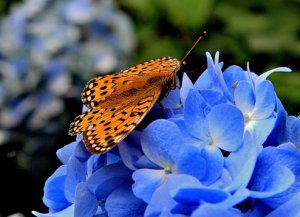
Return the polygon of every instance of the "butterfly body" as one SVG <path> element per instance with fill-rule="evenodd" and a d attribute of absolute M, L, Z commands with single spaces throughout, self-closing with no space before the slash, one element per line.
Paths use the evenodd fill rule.
<path fill-rule="evenodd" d="M 107 152 L 125 138 L 140 122 L 151 109 L 157 101 L 161 100 L 170 90 L 175 88 L 176 80 L 176 74 L 180 68 L 181 64 L 177 59 L 169 57 L 165 57 L 159 59 L 153 60 L 134 66 L 115 74 L 98 77 L 91 79 L 86 85 L 82 93 L 82 100 L 87 109 L 82 115 L 77 116 L 70 126 L 69 134 L 74 135 L 82 133 L 84 142 L 87 149 L 92 153 L 99 154 Z"/>

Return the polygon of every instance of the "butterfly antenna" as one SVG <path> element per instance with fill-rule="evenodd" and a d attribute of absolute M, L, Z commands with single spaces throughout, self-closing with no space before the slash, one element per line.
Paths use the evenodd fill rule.
<path fill-rule="evenodd" d="M 207 32 L 205 30 L 198 38 L 191 48 L 190 49 L 185 55 L 180 62 L 182 64 L 180 65 L 184 65 L 186 64 L 185 60 L 186 58 L 198 43 L 206 34 L 207 36 Z"/>

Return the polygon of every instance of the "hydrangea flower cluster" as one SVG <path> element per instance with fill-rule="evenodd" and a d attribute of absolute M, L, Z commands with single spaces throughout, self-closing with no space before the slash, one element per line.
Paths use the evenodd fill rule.
<path fill-rule="evenodd" d="M 133 48 L 135 41 L 131 22 L 128 17 L 116 8 L 113 1 L 71 0 L 67 1 L 53 0 L 25 0 L 22 4 L 16 5 L 8 16 L 2 19 L 0 25 L 0 116 L 0 125 L 2 129 L 0 143 L 18 138 L 30 133 L 39 132 L 48 135 L 57 130 L 62 124 L 57 120 L 53 121 L 65 108 L 66 100 L 79 95 L 83 84 L 90 78 L 99 73 L 103 74 L 117 70 L 127 65 L 126 61 Z M 18 129 L 10 130 L 21 125 L 24 126 L 23 130 Z M 32 144 L 34 138 L 29 140 Z"/>
<path fill-rule="evenodd" d="M 142 216 L 149 217 L 214 217 L 218 216 L 235 217 L 283 217 L 292 217 L 300 215 L 299 203 L 300 199 L 300 117 L 288 116 L 275 92 L 272 83 L 266 78 L 275 71 L 290 71 L 289 68 L 281 67 L 266 72 L 259 76 L 248 69 L 246 71 L 235 65 L 229 67 L 222 72 L 223 63 L 219 62 L 218 52 L 214 59 L 207 53 L 208 68 L 204 71 L 194 84 L 185 73 L 180 88 L 173 91 L 162 102 L 167 109 L 163 111 L 157 106 L 150 113 L 140 126 L 113 150 L 104 155 L 91 155 L 85 148 L 80 136 L 72 143 L 58 150 L 57 155 L 62 164 L 45 183 L 43 202 L 50 209 L 48 214 L 33 212 L 36 216 L 78 216 L 85 217 L 96 216 L 123 217 L 127 216 L 136 217 Z"/>

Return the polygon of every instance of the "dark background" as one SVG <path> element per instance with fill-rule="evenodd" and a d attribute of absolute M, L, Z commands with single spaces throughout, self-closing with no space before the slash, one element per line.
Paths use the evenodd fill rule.
<path fill-rule="evenodd" d="M 269 78 L 273 83 L 278 94 L 289 114 L 298 116 L 300 109 L 300 70 L 298 62 L 300 55 L 300 27 L 299 16 L 300 12 L 299 1 L 288 0 L 252 1 L 230 1 L 190 0 L 186 1 L 176 0 L 119 0 L 115 2 L 117 10 L 121 11 L 130 18 L 133 24 L 133 30 L 135 45 L 134 49 L 123 55 L 123 66 L 117 66 L 111 72 L 117 71 L 121 68 L 143 62 L 147 60 L 164 56 L 171 56 L 181 59 L 190 48 L 198 36 L 205 30 L 209 33 L 197 46 L 187 59 L 187 71 L 195 70 L 191 76 L 196 78 L 205 69 L 206 65 L 205 51 L 209 51 L 213 56 L 216 51 L 220 51 L 220 59 L 225 62 L 225 67 L 234 64 L 239 65 L 245 69 L 249 60 L 251 70 L 259 74 L 274 67 L 285 66 L 292 68 L 293 73 L 276 73 Z M 68 126 L 74 117 L 81 112 L 80 91 L 87 80 L 94 76 L 94 74 L 87 75 L 85 71 L 74 72 L 70 70 L 73 81 L 72 86 L 75 90 L 73 95 L 61 97 L 64 106 L 62 110 L 49 119 L 44 128 L 32 130 L 28 121 L 34 113 L 28 113 L 17 126 L 9 127 L 0 124 L 0 137 L 6 138 L 0 145 L 0 168 L 1 172 L 0 195 L 0 217 L 19 212 L 29 217 L 32 210 L 47 212 L 46 207 L 42 204 L 43 188 L 45 181 L 60 164 L 55 155 L 57 149 L 75 140 L 67 134 Z M 0 15 L 2 20 L 9 15 L 17 3 L 22 3 L 22 1 L 0 1 Z M 12 103 L 8 98 L 2 105 L 0 113 Z M 32 94 L 27 92 L 18 94 L 20 98 Z M 83 35 L 86 41 L 90 40 L 88 36 Z M 42 88 L 42 83 L 35 88 Z M 5 81 L 0 77 L 0 83 Z"/>

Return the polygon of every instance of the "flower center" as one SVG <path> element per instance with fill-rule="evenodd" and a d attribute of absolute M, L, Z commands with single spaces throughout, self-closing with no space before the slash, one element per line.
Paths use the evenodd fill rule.
<path fill-rule="evenodd" d="M 211 146 L 213 145 L 213 139 L 211 137 L 207 138 L 202 144 L 202 147 Z"/>
<path fill-rule="evenodd" d="M 172 172 L 172 168 L 171 167 L 167 167 L 164 169 L 166 175 L 167 174 L 171 174 Z"/>
<path fill-rule="evenodd" d="M 249 115 L 248 114 L 244 114 L 244 117 L 245 123 L 248 123 L 251 119 Z"/>

